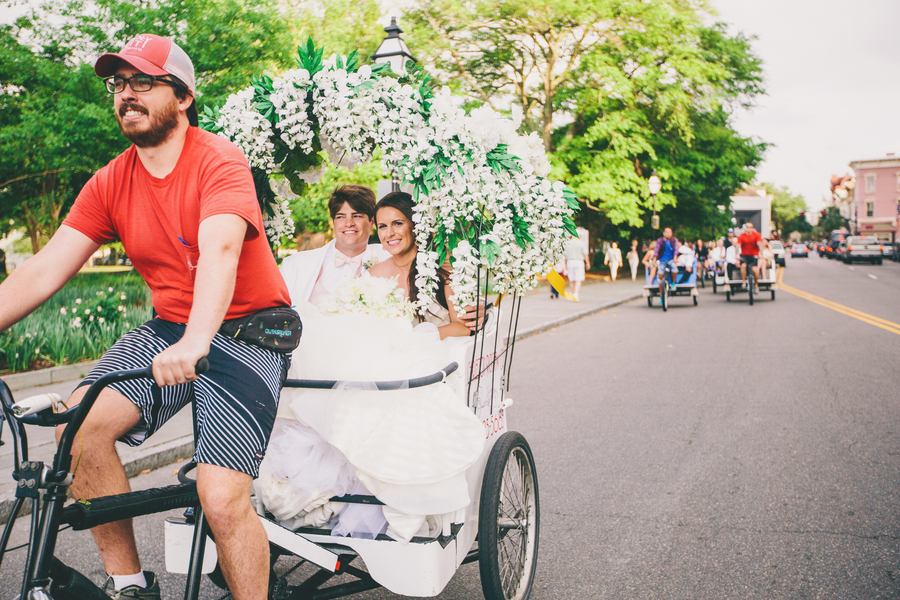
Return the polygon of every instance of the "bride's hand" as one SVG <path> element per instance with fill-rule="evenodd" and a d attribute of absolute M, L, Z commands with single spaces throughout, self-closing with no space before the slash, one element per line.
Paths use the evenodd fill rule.
<path fill-rule="evenodd" d="M 458 313 L 459 319 L 472 331 L 474 331 L 483 325 L 485 314 L 485 303 L 484 299 L 480 299 L 477 306 L 469 305 L 465 306 Z"/>

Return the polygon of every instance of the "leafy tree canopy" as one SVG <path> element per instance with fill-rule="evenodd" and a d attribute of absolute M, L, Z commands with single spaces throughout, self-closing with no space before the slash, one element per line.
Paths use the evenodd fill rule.
<path fill-rule="evenodd" d="M 774 195 L 771 208 L 772 220 L 776 229 L 783 238 L 787 238 L 792 231 L 808 232 L 813 229 L 806 220 L 805 213 L 809 209 L 803 196 L 799 194 L 794 194 L 785 186 L 776 186 L 771 183 L 763 183 L 768 193 Z"/>

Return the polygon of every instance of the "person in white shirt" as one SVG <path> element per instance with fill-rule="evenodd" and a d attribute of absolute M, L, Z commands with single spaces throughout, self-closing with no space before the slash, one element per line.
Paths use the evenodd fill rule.
<path fill-rule="evenodd" d="M 725 253 L 725 260 L 727 272 L 727 278 L 730 280 L 737 278 L 733 275 L 733 271 L 740 271 L 739 256 L 737 253 L 737 246 L 733 244 L 726 248 Z"/>

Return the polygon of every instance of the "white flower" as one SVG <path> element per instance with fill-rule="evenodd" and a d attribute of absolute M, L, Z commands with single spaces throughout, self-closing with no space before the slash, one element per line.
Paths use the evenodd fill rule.
<path fill-rule="evenodd" d="M 397 280 L 371 276 L 365 272 L 361 277 L 350 281 L 338 287 L 330 298 L 320 303 L 319 307 L 323 314 L 368 314 L 377 316 L 381 318 L 400 318 L 411 319 L 415 313 L 414 307 L 405 297 L 403 290 L 397 286 Z"/>
<path fill-rule="evenodd" d="M 256 93 L 252 87 L 230 96 L 217 123 L 223 134 L 242 148 L 252 167 L 278 173 L 280 165 L 275 164 L 275 143 L 284 143 L 296 158 L 296 153 L 310 154 L 314 143 L 313 121 L 318 121 L 320 145 L 333 163 L 352 168 L 357 162 L 369 160 L 376 148 L 380 148 L 384 171 L 395 171 L 402 181 L 417 184 L 417 200 L 413 220 L 419 252 L 417 262 L 418 310 L 430 306 L 438 285 L 438 249 L 429 246 L 438 232 L 444 240 L 461 240 L 451 247 L 453 302 L 459 305 L 475 303 L 480 292 L 478 282 L 490 276 L 495 291 L 522 292 L 536 285 L 536 276 L 562 257 L 567 234 L 565 224 L 572 215 L 563 183 L 546 180 L 551 168 L 540 135 L 516 133 L 524 118 L 521 110 L 513 106 L 512 119 L 484 106 L 465 112 L 462 97 L 453 96 L 447 87 L 435 92 L 427 107 L 418 88 L 375 73 L 365 64 L 354 73 L 338 66 L 338 56 L 332 55 L 312 78 L 302 69 L 289 71 L 274 80 L 269 99 L 275 111 L 275 127 L 256 110 Z M 266 235 L 274 242 L 294 232 L 287 202 L 292 197 L 285 180 L 271 186 L 275 193 L 274 216 L 266 221 Z M 375 300 L 396 293 L 369 285 L 360 295 L 335 300 L 334 310 L 392 312 Z M 311 184 L 320 179 L 325 166 L 316 166 L 298 176 Z M 495 162 L 502 152 L 514 157 L 513 161 Z"/>
<path fill-rule="evenodd" d="M 260 168 L 269 173 L 273 171 L 275 167 L 273 152 L 275 147 L 270 138 L 274 133 L 270 122 L 255 109 L 254 102 L 255 91 L 252 86 L 231 95 L 220 112 L 220 117 L 216 124 L 222 130 L 220 135 L 232 141 L 242 149 L 251 166 Z"/>
<path fill-rule="evenodd" d="M 269 98 L 278 117 L 277 128 L 280 133 L 280 137 L 291 150 L 298 148 L 307 154 L 312 153 L 315 134 L 308 114 L 307 95 L 311 82 L 308 71 L 302 69 L 294 69 L 286 72 L 273 80 L 273 91 Z"/>
<path fill-rule="evenodd" d="M 272 207 L 275 213 L 271 218 L 264 220 L 264 224 L 267 237 L 274 244 L 278 244 L 283 237 L 293 235 L 295 227 L 288 201 L 285 200 L 275 203 Z"/>
<path fill-rule="evenodd" d="M 67 316 L 67 309 L 64 307 L 63 306 L 60 310 L 60 313 L 65 316 L 66 314 Z"/>

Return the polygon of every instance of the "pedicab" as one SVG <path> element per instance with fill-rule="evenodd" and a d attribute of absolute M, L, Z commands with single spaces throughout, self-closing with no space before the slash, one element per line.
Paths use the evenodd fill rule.
<path fill-rule="evenodd" d="M 270 599 L 301 598 L 312 600 L 342 597 L 378 587 L 406 596 L 427 597 L 438 595 L 461 565 L 478 561 L 484 595 L 487 600 L 526 600 L 530 595 L 537 562 L 540 511 L 535 463 L 526 438 L 508 428 L 507 414 L 512 402 L 506 395 L 521 301 L 515 293 L 500 306 L 499 298 L 487 310 L 483 326 L 471 338 L 457 338 L 449 353 L 457 359 L 438 372 L 402 381 L 355 382 L 369 390 L 419 389 L 428 386 L 452 386 L 458 400 L 483 422 L 485 439 L 481 456 L 465 473 L 469 496 L 469 506 L 453 514 L 440 515 L 435 530 L 402 543 L 383 534 L 371 539 L 333 536 L 328 528 L 287 529 L 268 515 L 259 516 L 271 546 Z M 22 587 L 23 597 L 63 600 L 100 600 L 108 596 L 92 581 L 62 562 L 54 553 L 58 532 L 67 525 L 78 531 L 122 519 L 189 507 L 182 517 L 169 517 L 165 523 L 165 559 L 168 572 L 188 574 L 184 596 L 188 600 L 198 599 L 203 572 L 217 585 L 225 585 L 191 474 L 194 463 L 188 463 L 178 473 L 180 484 L 65 504 L 67 488 L 71 485 L 71 448 L 79 427 L 105 384 L 153 375 L 149 368 L 109 373 L 92 385 L 79 406 L 60 412 L 58 394 L 45 394 L 15 402 L 7 386 L 0 381 L 0 426 L 6 421 L 14 438 L 16 500 L 0 539 L 0 565 L 19 511 L 30 501 L 33 515 Z M 67 425 L 52 464 L 30 460 L 25 425 L 45 427 Z M 286 387 L 336 390 L 340 381 L 287 380 Z M 348 495 L 331 499 L 339 503 L 381 505 L 375 496 Z M 209 368 L 204 359 L 197 367 L 198 374 Z M 292 573 L 304 565 L 302 580 Z"/>
<path fill-rule="evenodd" d="M 777 288 L 776 271 L 778 267 L 770 266 L 765 269 L 761 269 L 760 278 L 757 282 L 751 268 L 747 270 L 747 282 L 743 281 L 739 267 L 735 267 L 730 275 L 727 268 L 723 269 L 723 279 L 720 285 L 725 288 L 726 301 L 730 302 L 733 296 L 746 293 L 748 297 L 748 303 L 752 306 L 760 294 L 768 292 L 774 302 Z"/>
<path fill-rule="evenodd" d="M 698 263 L 695 257 L 691 272 L 687 273 L 680 270 L 675 280 L 667 268 L 661 285 L 658 271 L 651 281 L 649 271 L 645 271 L 645 285 L 643 289 L 643 295 L 647 300 L 648 307 L 654 307 L 654 298 L 659 298 L 659 304 L 666 312 L 669 306 L 669 298 L 675 296 L 690 296 L 695 307 L 698 303 L 697 272 Z"/>

